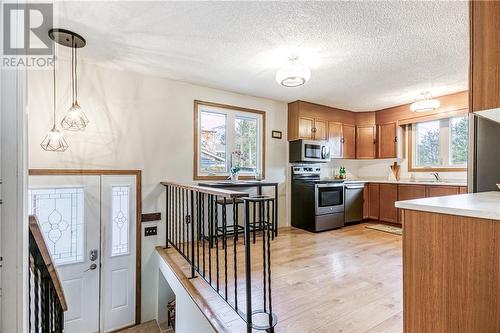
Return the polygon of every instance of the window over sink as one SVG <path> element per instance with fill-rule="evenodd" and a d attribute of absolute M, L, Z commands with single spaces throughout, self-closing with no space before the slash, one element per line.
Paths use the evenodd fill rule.
<path fill-rule="evenodd" d="M 468 136 L 468 119 L 466 115 L 415 123 L 410 125 L 409 140 L 409 171 L 416 172 L 420 171 L 424 172 L 433 171 L 465 171 L 467 166 Z"/>
<path fill-rule="evenodd" d="M 224 179 L 230 176 L 231 168 L 237 168 L 239 176 L 243 178 L 252 178 L 257 174 L 264 175 L 265 151 L 265 112 L 258 110 L 207 102 L 195 101 L 195 128 L 194 149 L 195 153 L 194 162 L 194 179 Z"/>

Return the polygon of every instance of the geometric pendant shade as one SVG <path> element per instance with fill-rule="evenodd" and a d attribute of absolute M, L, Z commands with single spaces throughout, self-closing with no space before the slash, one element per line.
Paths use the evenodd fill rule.
<path fill-rule="evenodd" d="M 69 147 L 64 137 L 63 133 L 60 132 L 55 126 L 48 132 L 48 133 L 40 145 L 44 150 L 48 151 L 59 152 L 63 152 Z"/>

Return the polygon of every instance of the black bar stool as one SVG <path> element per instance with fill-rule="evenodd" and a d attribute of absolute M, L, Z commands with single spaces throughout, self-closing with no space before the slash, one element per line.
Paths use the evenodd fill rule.
<path fill-rule="evenodd" d="M 257 242 L 256 241 L 256 234 L 259 230 L 263 232 L 267 230 L 271 230 L 272 239 L 274 240 L 275 222 L 275 198 L 270 196 L 264 195 L 258 195 L 245 198 L 243 199 L 249 202 L 250 207 L 249 208 L 250 220 L 248 226 L 253 235 L 253 243 Z"/>
<path fill-rule="evenodd" d="M 242 198 L 229 199 L 225 199 L 227 200 L 221 199 L 216 199 L 216 204 L 222 206 L 226 205 L 226 208 L 233 205 L 233 223 L 227 223 L 227 220 L 225 226 L 219 224 L 217 220 L 217 225 L 215 237 L 223 237 L 224 242 L 223 243 L 223 247 L 225 247 L 225 238 L 228 236 L 233 236 L 237 242 L 238 240 L 238 234 L 244 231 L 244 227 L 238 223 L 238 210 L 240 204 L 241 206 L 244 202 Z"/>

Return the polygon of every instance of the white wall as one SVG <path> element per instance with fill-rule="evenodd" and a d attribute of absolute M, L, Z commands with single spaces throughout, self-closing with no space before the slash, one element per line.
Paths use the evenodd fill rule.
<path fill-rule="evenodd" d="M 66 133 L 70 148 L 64 153 L 44 152 L 39 145 L 51 125 L 52 84 L 50 71 L 29 71 L 28 79 L 29 168 L 84 168 L 107 169 L 143 169 L 143 213 L 164 211 L 164 191 L 159 182 L 165 180 L 173 180 L 181 182 L 192 182 L 193 164 L 193 103 L 195 99 L 263 110 L 267 112 L 266 117 L 266 178 L 280 182 L 280 225 L 288 225 L 286 195 L 287 141 L 271 139 L 271 130 L 280 130 L 286 139 L 287 119 L 287 103 L 223 91 L 170 80 L 110 69 L 84 63 L 79 68 L 80 90 L 79 101 L 91 122 L 85 131 Z M 160 222 L 157 237 L 143 238 L 142 260 L 142 320 L 149 320 L 155 316 L 156 288 L 157 274 L 151 261 L 155 245 L 165 243 L 164 224 Z M 69 82 L 70 68 L 69 63 L 61 62 L 58 78 L 58 121 L 69 106 L 70 94 Z"/>

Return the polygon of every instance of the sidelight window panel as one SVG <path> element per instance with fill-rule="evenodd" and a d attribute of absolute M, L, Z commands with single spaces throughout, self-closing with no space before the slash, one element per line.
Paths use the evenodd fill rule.
<path fill-rule="evenodd" d="M 111 233 L 112 237 L 111 252 L 111 256 L 115 256 L 127 254 L 130 252 L 130 211 L 129 207 L 130 197 L 130 190 L 128 186 L 112 186 L 112 190 L 111 223 L 112 227 Z"/>

